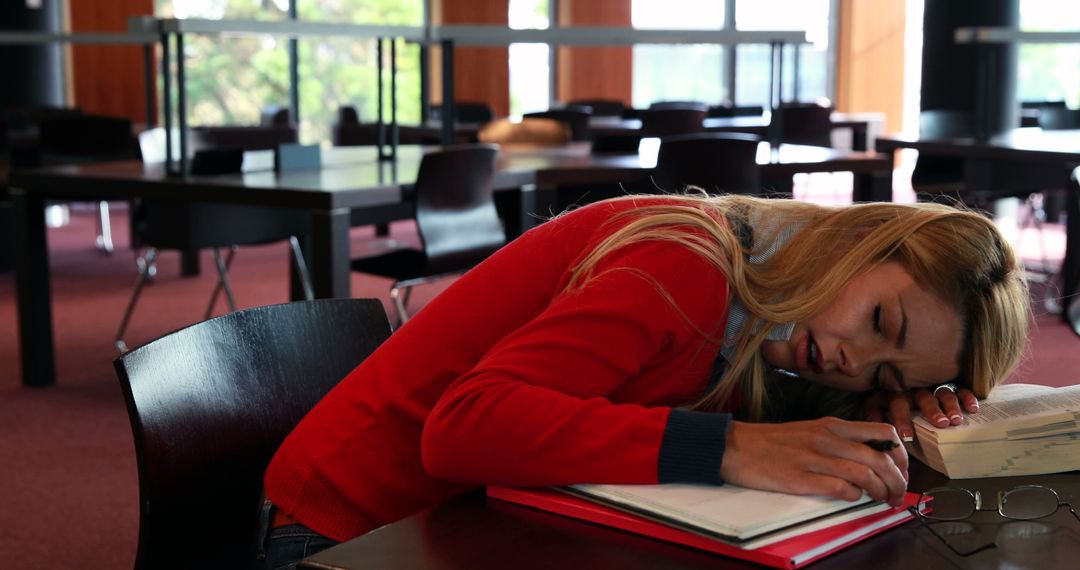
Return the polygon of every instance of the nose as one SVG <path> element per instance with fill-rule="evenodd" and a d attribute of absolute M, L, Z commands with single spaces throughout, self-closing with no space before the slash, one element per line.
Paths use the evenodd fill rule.
<path fill-rule="evenodd" d="M 870 363 L 869 355 L 873 352 L 867 347 L 859 346 L 853 343 L 843 343 L 838 346 L 836 363 L 838 371 L 843 374 L 852 378 L 857 377 L 862 373 Z"/>

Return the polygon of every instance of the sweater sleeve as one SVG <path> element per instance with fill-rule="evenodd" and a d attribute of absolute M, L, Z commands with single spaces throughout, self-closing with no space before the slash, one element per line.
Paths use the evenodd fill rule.
<path fill-rule="evenodd" d="M 559 294 L 539 315 L 498 343 L 467 373 L 450 385 L 426 420 L 421 440 L 424 466 L 434 477 L 477 484 L 500 485 L 552 485 L 594 482 L 644 484 L 678 480 L 717 483 L 728 416 L 613 402 L 607 397 L 625 383 L 690 345 L 715 354 L 716 345 L 706 340 L 705 333 L 716 334 L 726 312 L 727 281 L 719 271 L 695 253 L 681 247 L 653 242 L 628 246 L 604 258 L 595 277 L 579 290 Z"/>

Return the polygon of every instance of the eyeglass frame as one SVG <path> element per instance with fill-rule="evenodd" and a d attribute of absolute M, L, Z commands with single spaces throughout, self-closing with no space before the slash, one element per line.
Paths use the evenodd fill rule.
<path fill-rule="evenodd" d="M 907 508 L 917 520 L 957 556 L 964 557 L 970 556 L 988 549 L 997 547 L 996 540 L 968 552 L 959 551 L 934 529 L 927 521 L 936 522 L 953 522 L 967 520 L 979 512 L 995 512 L 1000 516 L 1008 520 L 1036 520 L 1053 515 L 1063 506 L 1068 507 L 1070 513 L 1080 522 L 1080 515 L 1070 503 L 1061 500 L 1060 495 L 1052 488 L 1042 485 L 1034 485 L 1030 484 L 1016 486 L 1004 491 L 997 491 L 997 508 L 983 508 L 982 501 L 982 495 L 980 491 L 972 491 L 965 488 L 946 486 L 933 488 L 921 493 L 917 505 Z M 1002 512 L 1006 497 L 1013 491 L 1039 489 L 1050 492 L 1056 500 L 1056 506 L 1052 512 L 1036 517 L 1022 517 L 1008 516 Z M 937 491 L 963 491 L 971 497 L 974 508 L 970 513 L 962 517 L 950 518 L 933 518 L 922 511 L 923 498 Z"/>

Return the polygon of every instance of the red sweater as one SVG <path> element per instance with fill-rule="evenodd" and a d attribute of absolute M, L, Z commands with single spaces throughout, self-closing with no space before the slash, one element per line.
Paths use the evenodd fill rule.
<path fill-rule="evenodd" d="M 704 395 L 718 348 L 685 321 L 722 339 L 728 293 L 726 277 L 697 254 L 672 243 L 651 242 L 622 248 L 603 258 L 595 278 L 579 291 L 562 293 L 574 264 L 617 225 L 604 222 L 637 203 L 663 203 L 663 197 L 598 202 L 539 226 L 512 242 L 442 292 L 340 383 L 302 421 L 277 452 L 265 474 L 265 493 L 279 508 L 318 533 L 341 542 L 430 506 L 478 485 L 533 486 L 584 483 L 650 484 L 673 481 L 718 482 L 728 415 L 672 410 Z M 669 293 L 685 317 L 641 274 L 645 273 Z"/>

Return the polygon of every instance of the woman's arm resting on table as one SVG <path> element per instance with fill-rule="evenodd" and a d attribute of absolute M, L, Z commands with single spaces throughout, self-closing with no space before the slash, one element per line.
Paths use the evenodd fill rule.
<path fill-rule="evenodd" d="M 727 441 L 721 467 L 721 477 L 727 482 L 753 488 L 798 494 L 818 494 L 848 500 L 857 500 L 865 489 L 874 499 L 896 505 L 901 504 L 907 485 L 908 457 L 895 430 L 887 424 L 867 422 L 852 422 L 830 417 L 816 420 L 775 424 L 732 422 L 728 429 Z M 889 452 L 876 451 L 864 443 L 869 440 L 893 441 L 897 446 Z"/>

